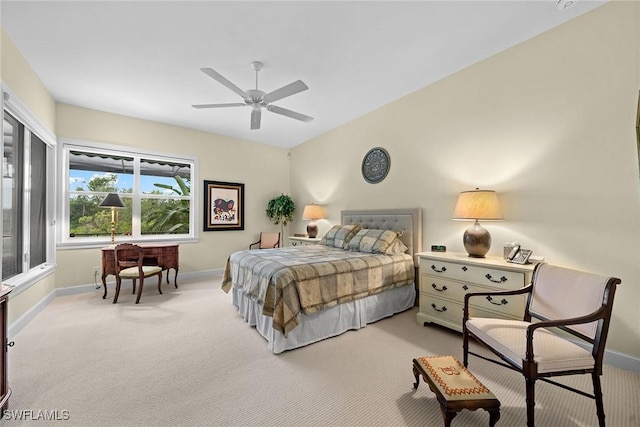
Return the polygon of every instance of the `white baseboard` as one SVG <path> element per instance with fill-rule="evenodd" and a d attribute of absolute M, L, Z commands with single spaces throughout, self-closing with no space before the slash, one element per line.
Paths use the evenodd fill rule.
<path fill-rule="evenodd" d="M 52 301 L 56 298 L 56 292 L 57 291 L 53 290 L 36 304 L 32 307 L 26 312 L 18 319 L 7 327 L 7 339 L 10 340 L 23 328 Z"/>
<path fill-rule="evenodd" d="M 604 363 L 622 369 L 635 372 L 640 372 L 640 358 L 633 357 L 627 354 L 621 353 L 611 350 L 605 350 Z"/>
<path fill-rule="evenodd" d="M 96 292 L 96 284 L 88 284 L 64 288 L 57 288 L 41 300 L 17 320 L 8 327 L 8 339 L 12 338 L 25 326 L 56 297 L 92 292 Z M 604 363 L 625 370 L 636 372 L 640 372 L 640 358 L 610 350 L 606 350 L 605 353 Z M 223 269 L 214 269 L 201 271 L 182 273 L 180 275 L 180 281 L 186 282 L 210 278 L 214 276 L 221 276 L 223 273 Z M 122 284 L 124 288 L 131 287 L 131 282 L 128 281 Z M 113 286 L 114 282 L 106 282 Z"/>

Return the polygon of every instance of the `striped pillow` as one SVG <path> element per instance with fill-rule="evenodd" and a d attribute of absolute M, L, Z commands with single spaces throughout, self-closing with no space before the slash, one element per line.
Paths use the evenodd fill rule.
<path fill-rule="evenodd" d="M 397 242 L 403 243 L 398 239 L 399 233 L 391 230 L 369 229 L 361 229 L 349 243 L 348 249 L 352 251 L 358 251 L 368 253 L 388 254 L 389 249 L 393 253 L 398 253 L 398 246 Z M 401 245 L 405 247 L 407 247 L 403 244 Z"/>
<path fill-rule="evenodd" d="M 324 236 L 321 240 L 319 244 L 338 248 L 346 249 L 349 242 L 362 228 L 358 225 L 334 225 Z"/>

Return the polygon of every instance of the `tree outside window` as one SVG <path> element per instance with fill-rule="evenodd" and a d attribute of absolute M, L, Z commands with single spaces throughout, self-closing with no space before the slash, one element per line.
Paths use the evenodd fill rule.
<path fill-rule="evenodd" d="M 111 226 L 111 211 L 98 206 L 109 192 L 118 192 L 126 207 L 117 210 L 116 235 L 137 237 L 158 235 L 167 236 L 181 236 L 190 235 L 194 232 L 191 217 L 191 176 L 193 172 L 193 164 L 186 162 L 177 162 L 171 159 L 107 152 L 87 151 L 75 149 L 68 149 L 69 203 L 69 221 L 68 236 L 70 240 L 86 238 L 100 238 L 110 236 Z"/>

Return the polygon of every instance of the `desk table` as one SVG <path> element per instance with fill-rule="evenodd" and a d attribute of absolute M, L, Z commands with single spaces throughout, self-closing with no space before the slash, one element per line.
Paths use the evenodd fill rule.
<path fill-rule="evenodd" d="M 177 244 L 137 244 L 144 249 L 144 262 L 148 265 L 157 265 L 167 272 L 167 283 L 169 283 L 169 269 L 175 269 L 174 284 L 175 288 L 178 288 L 177 283 L 177 277 L 179 265 L 179 253 Z M 101 278 L 104 291 L 103 299 L 105 299 L 107 294 L 106 277 L 109 275 L 115 275 L 115 265 L 114 244 L 101 249 L 102 255 L 102 274 Z"/>

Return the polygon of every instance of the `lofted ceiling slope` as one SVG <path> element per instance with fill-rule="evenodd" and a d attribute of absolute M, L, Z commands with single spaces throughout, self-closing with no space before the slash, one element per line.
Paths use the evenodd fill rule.
<path fill-rule="evenodd" d="M 282 147 L 292 147 L 580 15 L 602 5 L 605 1 L 575 1 L 573 6 L 559 11 L 555 0 L 503 1 L 163 1 L 0 1 L 0 23 L 56 101 Z M 191 104 L 243 102 L 239 96 L 199 70 L 210 67 L 244 90 L 255 88 L 255 74 L 249 63 L 259 60 L 265 65 L 259 75 L 259 88 L 267 93 L 299 79 L 307 83 L 309 89 L 273 103 L 315 118 L 307 123 L 267 111 L 262 114 L 261 130 L 250 130 L 251 107 L 194 109 Z"/>

